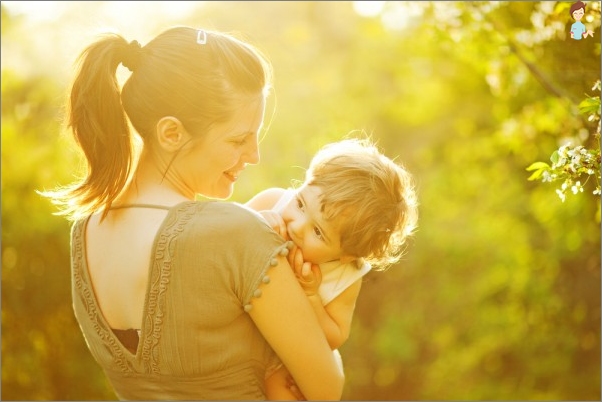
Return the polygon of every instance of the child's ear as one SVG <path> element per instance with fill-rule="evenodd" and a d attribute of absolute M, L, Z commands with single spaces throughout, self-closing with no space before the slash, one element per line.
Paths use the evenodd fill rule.
<path fill-rule="evenodd" d="M 358 257 L 350 255 L 343 255 L 340 259 L 341 263 L 349 263 L 354 261 L 358 259 Z"/>
<path fill-rule="evenodd" d="M 179 119 L 171 116 L 165 116 L 158 121 L 156 127 L 156 135 L 160 147 L 169 152 L 174 152 L 179 150 L 183 144 L 187 141 L 190 136 Z"/>

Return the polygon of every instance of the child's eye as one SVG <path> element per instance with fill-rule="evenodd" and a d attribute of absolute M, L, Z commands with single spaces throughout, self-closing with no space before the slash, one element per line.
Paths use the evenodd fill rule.
<path fill-rule="evenodd" d="M 304 206 L 303 203 L 300 198 L 295 199 L 297 200 L 297 206 L 299 209 L 303 209 Z"/>
<path fill-rule="evenodd" d="M 314 234 L 321 240 L 323 240 L 323 236 L 319 228 L 318 227 L 314 227 Z"/>

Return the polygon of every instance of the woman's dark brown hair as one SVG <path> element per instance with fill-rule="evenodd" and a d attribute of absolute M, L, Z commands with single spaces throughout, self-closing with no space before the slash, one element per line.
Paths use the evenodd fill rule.
<path fill-rule="evenodd" d="M 257 49 L 231 35 L 185 27 L 176 27 L 165 31 L 143 46 L 135 41 L 128 43 L 122 36 L 115 34 L 105 35 L 85 49 L 78 60 L 79 67 L 72 86 L 68 103 L 68 124 L 87 161 L 86 175 L 80 181 L 59 190 L 42 193 L 62 208 L 60 214 L 76 219 L 101 210 L 104 217 L 111 205 L 122 192 L 131 178 L 135 155 L 128 119 L 146 145 L 152 146 L 151 138 L 157 123 L 163 116 L 177 117 L 192 135 L 202 135 L 213 123 L 227 121 L 243 105 L 260 96 L 266 96 L 271 82 L 271 66 Z M 120 90 L 116 76 L 117 66 L 121 63 L 133 72 Z"/>

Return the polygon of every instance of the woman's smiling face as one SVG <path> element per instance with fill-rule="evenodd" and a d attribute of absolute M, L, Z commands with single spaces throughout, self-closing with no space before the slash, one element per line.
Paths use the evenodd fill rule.
<path fill-rule="evenodd" d="M 209 131 L 197 140 L 193 138 L 187 151 L 176 157 L 173 167 L 186 187 L 195 194 L 200 194 L 208 198 L 225 199 L 229 198 L 233 191 L 234 184 L 247 164 L 258 164 L 260 159 L 258 144 L 258 137 L 263 123 L 265 102 L 262 98 L 240 109 L 230 121 L 225 123 L 214 124 Z"/>

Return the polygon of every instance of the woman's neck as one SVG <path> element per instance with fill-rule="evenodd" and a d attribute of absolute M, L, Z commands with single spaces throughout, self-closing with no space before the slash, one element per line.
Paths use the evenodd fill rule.
<path fill-rule="evenodd" d="M 164 173 L 167 166 L 160 166 L 152 156 L 147 153 L 143 153 L 140 157 L 135 172 L 131 181 L 126 190 L 116 203 L 121 204 L 142 203 L 164 205 L 174 205 L 184 201 L 195 200 L 195 193 L 183 185 L 168 171 L 166 175 Z"/>

